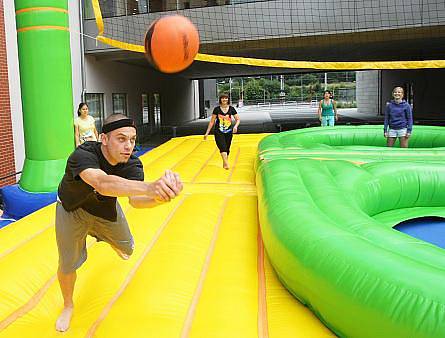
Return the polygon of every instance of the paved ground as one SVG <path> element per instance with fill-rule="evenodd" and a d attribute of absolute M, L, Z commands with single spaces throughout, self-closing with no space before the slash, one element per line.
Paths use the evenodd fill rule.
<path fill-rule="evenodd" d="M 244 133 L 276 132 L 300 128 L 320 125 L 317 115 L 317 107 L 309 104 L 293 104 L 254 105 L 237 108 L 241 121 L 239 132 Z M 173 136 L 184 136 L 189 135 L 204 134 L 210 119 L 210 115 L 207 119 L 200 119 L 186 123 L 180 126 L 174 126 L 164 127 L 162 135 L 154 135 L 143 145 L 156 146 L 166 141 Z M 357 109 L 353 108 L 347 109 L 338 109 L 339 117 L 337 124 L 378 124 L 383 123 L 383 118 L 374 114 L 365 114 L 357 113 Z"/>
<path fill-rule="evenodd" d="M 294 129 L 299 127 L 303 127 L 307 125 L 319 125 L 316 106 L 307 105 L 298 105 L 294 103 L 292 104 L 258 105 L 241 107 L 237 109 L 241 119 L 240 131 L 245 133 L 265 131 L 267 132 L 279 130 L 278 123 L 284 129 Z M 383 118 L 374 114 L 362 114 L 358 113 L 356 108 L 348 109 L 338 109 L 339 119 L 338 124 L 375 123 L 383 123 Z M 190 122 L 182 126 L 177 128 L 178 135 L 181 130 L 193 129 L 198 130 L 204 133 L 210 117 L 206 119 L 202 119 Z"/>

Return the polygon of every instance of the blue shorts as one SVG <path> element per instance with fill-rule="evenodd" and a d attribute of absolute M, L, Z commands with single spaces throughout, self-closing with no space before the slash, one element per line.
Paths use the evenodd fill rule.
<path fill-rule="evenodd" d="M 333 115 L 331 116 L 322 116 L 321 125 L 322 127 L 329 126 L 334 126 L 335 124 L 335 116 Z"/>
<path fill-rule="evenodd" d="M 388 137 L 394 138 L 401 137 L 405 137 L 407 133 L 407 128 L 402 128 L 404 129 L 389 129 L 388 132 Z"/>

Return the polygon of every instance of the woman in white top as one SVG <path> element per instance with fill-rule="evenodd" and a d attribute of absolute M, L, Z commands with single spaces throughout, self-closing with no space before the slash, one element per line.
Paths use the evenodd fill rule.
<path fill-rule="evenodd" d="M 75 135 L 76 147 L 85 142 L 86 141 L 98 141 L 98 133 L 95 126 L 95 119 L 87 113 L 89 112 L 87 103 L 81 102 L 79 105 L 77 112 L 78 116 L 74 121 L 75 131 Z"/>

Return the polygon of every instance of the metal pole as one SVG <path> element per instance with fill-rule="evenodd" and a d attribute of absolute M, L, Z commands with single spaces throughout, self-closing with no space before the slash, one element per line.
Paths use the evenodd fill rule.
<path fill-rule="evenodd" d="M 242 102 L 244 100 L 243 96 L 244 92 L 243 85 L 243 78 L 241 78 L 241 96 Z"/>
<path fill-rule="evenodd" d="M 232 100 L 232 93 L 231 95 L 232 87 L 232 79 L 230 76 L 229 81 L 229 101 L 231 104 Z"/>
<path fill-rule="evenodd" d="M 300 74 L 301 91 L 300 89 L 301 102 L 303 102 L 303 78 Z"/>
<path fill-rule="evenodd" d="M 325 72 L 324 75 L 324 89 L 326 92 L 327 88 L 327 72 Z"/>
<path fill-rule="evenodd" d="M 280 100 L 283 105 L 285 103 L 285 99 L 284 82 L 284 75 L 280 75 Z"/>
<path fill-rule="evenodd" d="M 80 60 L 81 64 L 81 85 L 82 83 L 81 100 L 82 102 L 86 102 L 85 93 L 86 95 L 86 84 L 85 63 L 85 52 L 84 41 L 83 18 L 83 14 L 82 1 L 79 1 L 79 11 L 80 33 L 80 42 L 81 56 Z"/>

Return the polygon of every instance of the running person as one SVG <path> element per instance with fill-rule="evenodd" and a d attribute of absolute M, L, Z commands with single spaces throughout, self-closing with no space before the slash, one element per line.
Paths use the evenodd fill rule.
<path fill-rule="evenodd" d="M 234 107 L 230 105 L 229 98 L 227 94 L 222 94 L 219 98 L 219 106 L 215 107 L 208 125 L 207 130 L 204 136 L 204 140 L 206 140 L 214 124 L 215 125 L 214 134 L 216 144 L 220 152 L 223 162 L 223 168 L 227 170 L 229 169 L 228 156 L 229 156 L 233 133 L 237 133 L 240 122 L 240 119 L 238 114 Z M 235 124 L 232 129 L 232 115 L 235 119 Z"/>
<path fill-rule="evenodd" d="M 58 278 L 64 302 L 64 307 L 56 322 L 56 331 L 66 331 L 69 327 L 73 311 L 73 292 L 77 275 L 76 270 L 87 260 L 86 239 L 87 235 L 91 235 L 110 244 L 122 259 L 128 259 L 133 252 L 134 242 L 124 214 L 117 200 L 118 196 L 128 196 L 130 205 L 136 208 L 152 207 L 175 198 L 182 189 L 182 184 L 178 175 L 168 170 L 162 177 L 153 183 L 143 182 L 144 178 L 143 166 L 140 160 L 132 154 L 136 138 L 136 129 L 133 121 L 122 114 L 113 114 L 106 119 L 102 131 L 101 142 L 90 141 L 78 146 L 68 159 L 66 169 L 58 190 L 58 201 L 56 209 L 56 237 L 59 255 Z"/>

